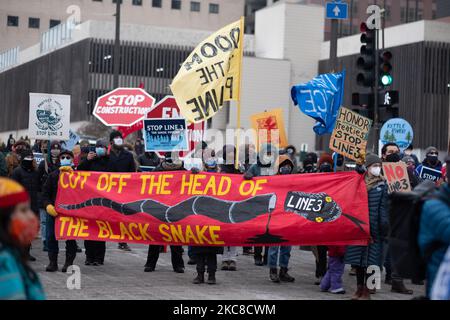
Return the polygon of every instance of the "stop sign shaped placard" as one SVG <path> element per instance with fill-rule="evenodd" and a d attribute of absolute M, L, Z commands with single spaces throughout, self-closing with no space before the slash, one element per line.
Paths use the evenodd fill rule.
<path fill-rule="evenodd" d="M 153 110 L 151 110 L 147 116 L 148 119 L 155 118 L 182 118 L 179 108 L 174 97 L 169 95 L 165 97 L 159 102 L 155 106 Z M 203 139 L 204 127 L 204 121 L 199 123 L 188 123 L 187 130 L 188 142 L 190 151 L 186 152 L 180 152 L 180 158 L 183 158 L 189 155 L 194 149 L 197 143 L 201 143 Z M 159 157 L 164 157 L 163 153 L 158 152 Z"/>
<path fill-rule="evenodd" d="M 97 99 L 93 113 L 101 122 L 107 126 L 131 126 L 144 118 L 154 105 L 155 99 L 143 89 L 139 88 L 117 88 Z"/>

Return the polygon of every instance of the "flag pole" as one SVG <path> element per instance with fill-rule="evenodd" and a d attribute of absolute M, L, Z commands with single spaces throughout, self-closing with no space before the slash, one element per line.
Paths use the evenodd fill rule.
<path fill-rule="evenodd" d="M 239 168 L 239 145 L 240 141 L 241 119 L 241 100 L 242 78 L 242 66 L 244 47 L 244 18 L 245 17 L 241 16 L 240 23 L 241 33 L 240 31 L 240 36 L 242 40 L 241 44 L 240 53 L 239 80 L 239 92 L 237 102 L 237 120 L 236 124 L 237 130 L 235 160 L 235 169 L 238 170 Z"/>

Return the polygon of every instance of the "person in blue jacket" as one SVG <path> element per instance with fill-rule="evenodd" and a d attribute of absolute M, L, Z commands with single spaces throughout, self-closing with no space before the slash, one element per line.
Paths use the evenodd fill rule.
<path fill-rule="evenodd" d="M 41 283 L 37 275 L 29 266 L 27 248 L 38 233 L 39 227 L 39 223 L 38 219 L 31 209 L 30 206 L 29 196 L 25 189 L 18 183 L 12 180 L 5 178 L 0 178 L 0 300 L 45 300 L 45 295 Z"/>
<path fill-rule="evenodd" d="M 432 199 L 426 201 L 423 206 L 420 221 L 420 225 L 418 239 L 419 247 L 423 256 L 427 258 L 427 265 L 426 276 L 427 282 L 426 293 L 427 297 L 430 297 L 431 288 L 435 279 L 440 265 L 444 258 L 446 251 L 450 244 L 450 187 L 448 182 L 441 186 L 440 190 L 434 195 Z M 450 155 L 446 159 L 447 167 L 450 163 Z M 450 176 L 449 171 L 447 171 L 447 182 Z M 428 257 L 429 253 L 432 255 Z"/>

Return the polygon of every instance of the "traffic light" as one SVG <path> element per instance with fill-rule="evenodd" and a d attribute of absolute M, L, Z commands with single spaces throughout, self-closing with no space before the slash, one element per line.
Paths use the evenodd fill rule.
<path fill-rule="evenodd" d="M 379 73 L 380 85 L 384 86 L 385 87 L 390 86 L 393 82 L 393 78 L 391 74 L 392 70 L 392 63 L 391 65 L 392 53 L 389 51 L 384 51 L 380 56 L 380 68 Z"/>
<path fill-rule="evenodd" d="M 362 44 L 360 51 L 360 56 L 357 60 L 357 66 L 361 71 L 357 76 L 357 81 L 358 85 L 366 87 L 373 87 L 375 84 L 375 62 L 376 45 L 375 41 L 376 35 L 376 31 L 373 29 L 369 29 L 366 23 L 362 22 L 360 27 L 360 31 L 362 32 L 360 40 Z"/>

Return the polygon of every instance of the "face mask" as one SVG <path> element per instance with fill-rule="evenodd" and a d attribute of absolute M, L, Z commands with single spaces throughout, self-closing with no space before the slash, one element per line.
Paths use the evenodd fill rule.
<path fill-rule="evenodd" d="M 217 165 L 217 161 L 213 160 L 207 160 L 205 163 L 206 166 L 212 168 L 210 167 L 215 167 Z"/>
<path fill-rule="evenodd" d="M 318 171 L 323 172 L 332 172 L 333 170 L 332 171 L 332 166 L 330 164 L 326 163 L 327 164 L 323 164 L 320 166 L 320 170 Z"/>
<path fill-rule="evenodd" d="M 22 167 L 26 169 L 31 169 L 33 165 L 33 159 L 29 159 L 25 158 L 26 159 L 23 159 L 21 163 L 22 163 Z"/>
<path fill-rule="evenodd" d="M 292 170 L 290 166 L 284 166 L 280 168 L 279 173 L 283 175 L 286 174 L 290 174 Z"/>
<path fill-rule="evenodd" d="M 95 149 L 95 153 L 96 153 L 98 157 L 102 157 L 106 155 L 106 151 L 105 148 L 99 147 Z"/>
<path fill-rule="evenodd" d="M 122 146 L 123 144 L 123 139 L 121 138 L 117 138 L 113 139 L 115 145 L 118 146 Z"/>
<path fill-rule="evenodd" d="M 434 155 L 428 155 L 426 156 L 427 162 L 428 162 L 432 164 L 433 164 L 437 163 L 438 159 L 438 156 Z"/>
<path fill-rule="evenodd" d="M 20 218 L 12 218 L 11 220 L 10 227 L 9 231 L 12 238 L 23 246 L 25 247 L 29 245 L 35 238 L 38 233 L 39 229 L 39 224 L 38 220 L 36 216 L 32 215 L 28 220 L 24 220 Z"/>
<path fill-rule="evenodd" d="M 289 149 L 288 148 L 287 153 L 290 155 L 294 154 L 294 150 L 293 149 Z"/>
<path fill-rule="evenodd" d="M 392 153 L 394 154 L 390 154 L 386 156 L 386 162 L 394 162 L 392 163 L 399 162 L 401 160 L 400 157 L 401 156 L 397 153 Z"/>
<path fill-rule="evenodd" d="M 51 152 L 51 156 L 54 158 L 58 157 L 61 151 L 58 149 L 52 149 Z"/>
<path fill-rule="evenodd" d="M 369 172 L 374 176 L 378 176 L 376 177 L 380 176 L 381 172 L 381 167 L 371 167 L 369 170 Z"/>
<path fill-rule="evenodd" d="M 71 159 L 67 159 L 65 158 L 60 160 L 60 165 L 63 166 L 72 166 L 73 163 Z"/>

